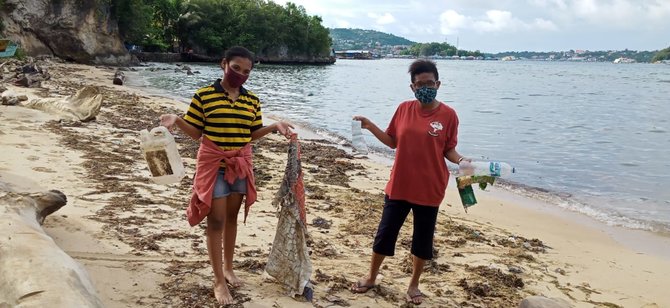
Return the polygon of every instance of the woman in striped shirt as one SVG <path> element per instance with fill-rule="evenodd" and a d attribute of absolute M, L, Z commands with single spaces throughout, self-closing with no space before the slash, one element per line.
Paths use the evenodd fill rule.
<path fill-rule="evenodd" d="M 171 128 L 177 127 L 194 139 L 201 140 L 194 184 L 194 193 L 187 212 L 190 225 L 196 225 L 207 217 L 207 242 L 208 252 L 215 277 L 214 288 L 215 297 L 220 304 L 233 304 L 233 299 L 226 283 L 238 288 L 243 283 L 235 274 L 232 267 L 237 231 L 237 220 L 243 197 L 245 194 L 245 220 L 249 207 L 255 200 L 255 194 L 250 142 L 262 137 L 271 132 L 277 131 L 288 138 L 292 133 L 290 124 L 285 122 L 276 122 L 268 126 L 263 126 L 260 100 L 256 95 L 242 86 L 249 76 L 253 68 L 254 60 L 253 53 L 242 47 L 233 47 L 227 50 L 221 64 L 224 74 L 223 79 L 218 79 L 211 85 L 198 89 L 194 95 L 186 115 L 182 117 L 172 114 L 161 115 L 161 125 Z M 222 238 L 223 240 L 223 260 L 222 257 Z"/>

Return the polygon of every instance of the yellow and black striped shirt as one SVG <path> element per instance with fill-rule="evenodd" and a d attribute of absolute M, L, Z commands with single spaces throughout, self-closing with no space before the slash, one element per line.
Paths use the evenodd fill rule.
<path fill-rule="evenodd" d="M 257 96 L 241 86 L 238 99 L 233 102 L 221 85 L 221 79 L 218 79 L 214 84 L 198 89 L 194 95 L 184 120 L 198 129 L 202 130 L 203 134 L 224 150 L 238 150 L 251 141 L 251 132 L 263 127 L 261 105 Z"/>

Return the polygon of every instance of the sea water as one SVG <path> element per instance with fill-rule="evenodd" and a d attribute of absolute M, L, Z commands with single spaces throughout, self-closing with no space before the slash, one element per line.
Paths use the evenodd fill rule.
<path fill-rule="evenodd" d="M 437 60 L 441 84 L 437 98 L 455 109 L 460 119 L 458 152 L 474 159 L 505 161 L 514 166 L 517 172 L 506 187 L 516 192 L 527 193 L 550 200 L 554 205 L 582 213 L 609 224 L 670 234 L 670 100 L 670 65 L 555 62 L 535 61 L 471 61 Z M 365 115 L 383 129 L 387 126 L 398 104 L 413 97 L 407 70 L 412 59 L 383 59 L 378 60 L 339 60 L 334 65 L 320 66 L 257 65 L 245 86 L 260 97 L 264 114 L 276 116 L 309 127 L 326 138 L 340 142 L 351 141 L 351 116 Z M 197 74 L 189 76 L 182 72 L 175 72 L 174 64 L 150 64 L 155 67 L 168 69 L 151 72 L 141 67 L 142 85 L 161 94 L 175 97 L 187 104 L 197 88 L 209 84 L 221 76 L 220 66 L 213 64 L 188 64 Z M 364 132 L 366 141 L 372 152 L 392 157 L 392 151 L 382 145 L 368 132 Z"/>

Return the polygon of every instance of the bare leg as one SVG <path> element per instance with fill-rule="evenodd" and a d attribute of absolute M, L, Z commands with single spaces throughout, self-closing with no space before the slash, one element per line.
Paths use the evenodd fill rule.
<path fill-rule="evenodd" d="M 214 274 L 215 279 L 214 286 L 214 291 L 215 297 L 219 304 L 233 304 L 234 302 L 226 283 L 222 268 L 223 263 L 222 256 L 222 235 L 224 224 L 224 220 L 226 204 L 226 198 L 218 198 L 212 200 L 212 206 L 210 212 L 207 217 L 207 229 L 206 229 L 208 253 Z"/>
<path fill-rule="evenodd" d="M 223 272 L 226 280 L 234 287 L 239 287 L 244 283 L 235 274 L 233 271 L 233 263 L 234 251 L 236 242 L 238 214 L 240 209 L 243 195 L 238 193 L 231 193 L 227 198 L 227 205 L 225 211 L 223 239 L 223 256 L 224 254 Z"/>
<path fill-rule="evenodd" d="M 365 293 L 370 289 L 375 286 L 376 279 L 380 268 L 382 263 L 386 256 L 373 252 L 368 276 L 359 280 L 358 282 L 351 287 L 351 291 L 355 293 Z"/>
<path fill-rule="evenodd" d="M 413 265 L 412 276 L 408 287 L 407 294 L 407 301 L 417 305 L 422 303 L 423 297 L 421 292 L 418 287 L 419 285 L 419 280 L 421 275 L 423 271 L 426 260 L 420 258 L 412 255 L 413 261 Z"/>

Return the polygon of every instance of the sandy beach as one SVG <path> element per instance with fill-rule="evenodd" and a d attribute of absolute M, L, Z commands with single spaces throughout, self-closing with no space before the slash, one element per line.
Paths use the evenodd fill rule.
<path fill-rule="evenodd" d="M 66 194 L 69 204 L 47 218 L 43 227 L 62 249 L 86 267 L 105 307 L 216 307 L 212 291 L 213 275 L 207 258 L 204 224 L 189 228 L 185 215 L 198 144 L 179 132 L 176 136 L 188 175 L 178 184 L 163 186 L 152 183 L 139 147 L 139 130 L 158 126 L 158 116 L 163 113 L 184 113 L 188 105 L 131 87 L 112 85 L 115 68 L 46 62 L 52 78 L 42 83 L 43 88 L 30 89 L 4 84 L 8 89 L 31 98 L 65 96 L 86 85 L 98 86 L 104 97 L 100 113 L 93 122 L 60 121 L 57 116 L 19 106 L 0 106 L 0 188 L 24 192 L 57 189 Z M 421 307 L 516 307 L 521 299 L 535 294 L 564 300 L 576 307 L 669 307 L 670 239 L 645 232 L 607 227 L 577 214 L 567 213 L 548 204 L 493 187 L 487 193 L 475 188 L 479 204 L 464 212 L 452 178 L 440 211 L 435 240 L 435 259 L 428 263 L 420 287 L 427 297 Z M 385 261 L 377 287 L 365 294 L 352 294 L 348 287 L 367 272 L 372 244 L 383 202 L 383 192 L 391 167 L 375 160 L 354 157 L 330 143 L 301 133 L 302 160 L 305 177 L 307 217 L 315 290 L 313 303 L 301 302 L 287 296 L 278 283 L 263 273 L 277 224 L 276 210 L 271 202 L 281 182 L 285 168 L 287 141 L 273 134 L 255 143 L 254 161 L 259 195 L 244 226 L 240 221 L 234 267 L 246 285 L 232 290 L 238 307 L 396 307 L 405 305 L 405 289 L 411 273 L 411 224 L 406 221 L 398 241 L 395 255 Z"/>

